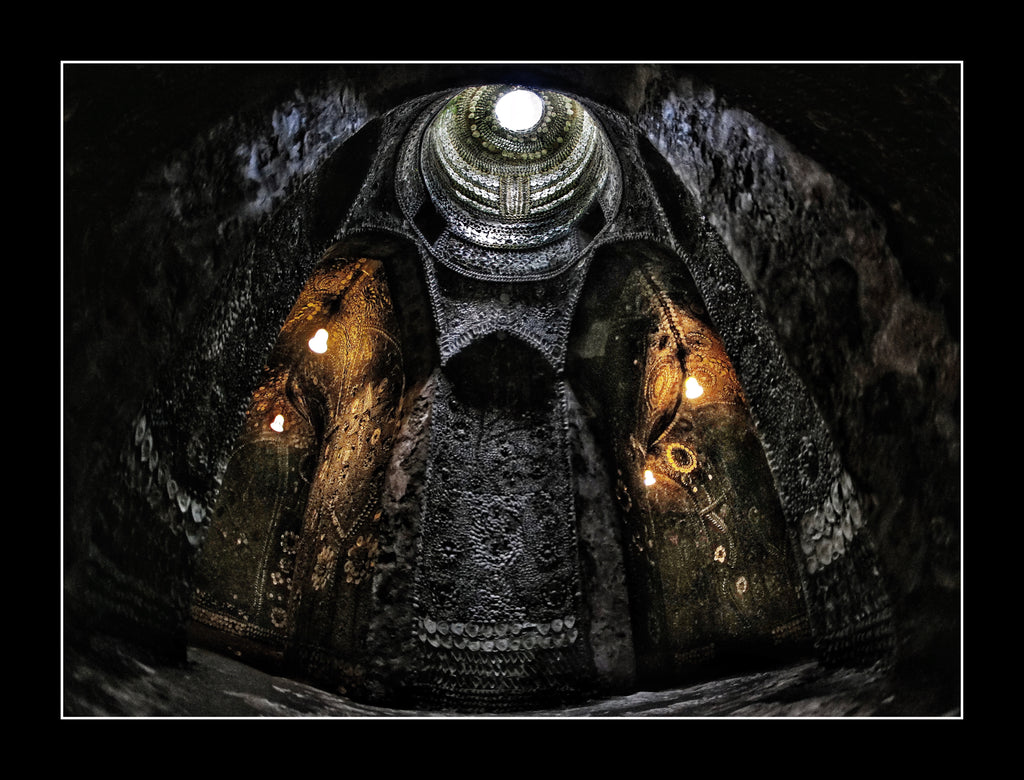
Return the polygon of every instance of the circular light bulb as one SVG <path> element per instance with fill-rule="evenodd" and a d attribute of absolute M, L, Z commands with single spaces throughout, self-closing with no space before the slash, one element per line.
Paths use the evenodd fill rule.
<path fill-rule="evenodd" d="M 283 432 L 284 428 L 284 418 L 282 414 L 278 414 L 270 425 L 272 429 L 278 432 Z"/>
<path fill-rule="evenodd" d="M 321 354 L 327 351 L 328 332 L 324 329 L 319 329 L 313 337 L 308 342 L 309 348 L 313 351 Z"/>
<path fill-rule="evenodd" d="M 704 391 L 697 379 L 691 376 L 686 379 L 685 384 L 685 394 L 687 398 L 692 399 L 700 397 Z"/>
<path fill-rule="evenodd" d="M 528 90 L 516 89 L 502 96 L 495 104 L 495 113 L 500 124 L 505 128 L 512 131 L 521 132 L 533 128 L 540 120 L 543 113 L 543 102 L 539 95 Z"/>

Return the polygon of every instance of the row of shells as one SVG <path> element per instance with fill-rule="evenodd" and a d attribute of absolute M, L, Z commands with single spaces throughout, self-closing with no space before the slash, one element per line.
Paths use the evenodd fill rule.
<path fill-rule="evenodd" d="M 428 618 L 417 618 L 416 623 L 417 633 L 446 635 L 465 636 L 471 639 L 478 637 L 484 639 L 533 634 L 543 636 L 571 631 L 575 626 L 576 620 L 575 616 L 571 615 L 542 622 L 501 622 L 497 623 L 453 622 Z"/>
<path fill-rule="evenodd" d="M 145 469 L 148 473 L 148 480 L 145 474 L 138 474 L 137 486 L 145 492 L 152 505 L 158 503 L 157 493 L 164 492 L 172 506 L 176 504 L 179 514 L 178 522 L 172 523 L 172 530 L 177 533 L 184 530 L 188 536 L 190 543 L 197 547 L 201 541 L 204 528 L 208 525 L 209 515 L 205 505 L 191 496 L 179 486 L 172 476 L 166 463 L 161 461 L 154 443 L 153 432 L 149 426 L 145 414 L 140 414 L 134 422 L 134 443 L 137 449 L 139 463 L 145 464 Z"/>
<path fill-rule="evenodd" d="M 837 560 L 845 553 L 847 545 L 863 525 L 863 515 L 849 475 L 843 471 L 833 483 L 829 495 L 820 506 L 805 513 L 801 520 L 801 548 L 805 556 L 808 571 L 812 574 Z"/>
<path fill-rule="evenodd" d="M 495 639 L 470 639 L 466 636 L 452 635 L 428 634 L 424 631 L 417 632 L 417 639 L 434 647 L 452 648 L 477 652 L 498 652 L 566 647 L 578 639 L 578 630 L 573 628 L 561 633 L 542 636 L 531 634 L 522 636 L 502 637 Z"/>

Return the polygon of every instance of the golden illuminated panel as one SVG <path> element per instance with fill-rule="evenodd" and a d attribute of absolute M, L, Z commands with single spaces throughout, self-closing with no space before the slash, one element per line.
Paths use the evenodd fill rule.
<path fill-rule="evenodd" d="M 692 664 L 721 658 L 737 648 L 757 647 L 756 653 L 778 647 L 780 636 L 799 639 L 806 635 L 806 612 L 774 482 L 748 410 L 740 382 L 723 343 L 688 284 L 676 277 L 669 284 L 654 264 L 643 264 L 614 285 L 616 298 L 610 307 L 608 333 L 616 334 L 588 367 L 587 379 L 604 408 L 619 476 L 617 489 L 629 536 L 628 556 L 637 658 L 643 674 L 675 673 Z"/>
<path fill-rule="evenodd" d="M 273 360 L 264 370 L 262 381 L 255 391 L 244 425 L 226 469 L 219 498 L 195 573 L 192 613 L 200 640 L 255 658 L 281 659 L 286 642 L 286 626 L 295 557 L 295 540 L 300 532 L 309 481 L 315 468 L 318 445 L 313 428 L 288 401 L 289 368 Z"/>
<path fill-rule="evenodd" d="M 657 328 L 648 334 L 642 381 L 645 403 L 639 411 L 638 439 L 646 439 L 648 455 L 653 460 L 646 465 L 656 474 L 674 477 L 693 472 L 697 465 L 696 443 L 689 441 L 696 412 L 712 405 L 729 405 L 745 410 L 742 388 L 721 341 L 711 329 L 690 312 L 666 299 L 661 299 Z"/>
<path fill-rule="evenodd" d="M 368 259 L 340 259 L 326 263 L 308 281 L 286 319 L 247 415 L 245 431 L 225 478 L 222 497 L 201 562 L 193 613 L 198 623 L 226 634 L 235 643 L 241 634 L 254 641 L 273 642 L 276 652 L 290 656 L 300 672 L 322 678 L 357 669 L 367 617 L 368 586 L 378 558 L 383 476 L 399 417 L 404 378 L 397 326 L 382 263 Z"/>

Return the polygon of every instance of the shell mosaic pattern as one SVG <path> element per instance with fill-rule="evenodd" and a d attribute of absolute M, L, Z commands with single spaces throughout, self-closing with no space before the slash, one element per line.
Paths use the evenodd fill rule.
<path fill-rule="evenodd" d="M 538 247 L 529 250 L 503 249 L 470 244 L 451 231 L 445 231 L 432 246 L 433 252 L 449 264 L 453 264 L 469 276 L 529 278 L 547 275 L 553 270 L 562 270 L 571 260 L 580 256 L 586 247 L 577 235 L 571 233 Z"/>
<path fill-rule="evenodd" d="M 641 489 L 636 478 L 640 468 L 632 467 L 631 491 L 639 497 L 631 519 L 640 557 L 650 559 L 662 571 L 660 587 L 665 596 L 665 633 L 672 653 L 725 642 L 776 642 L 776 627 L 799 619 L 803 612 L 798 571 L 784 529 L 784 519 L 763 454 L 754 437 L 742 390 L 720 339 L 675 282 L 669 285 L 655 266 L 647 264 L 634 276 L 637 293 L 648 300 L 649 335 L 639 357 L 641 388 L 631 440 L 649 441 L 643 465 L 655 478 Z M 702 392 L 691 397 L 685 393 L 684 377 L 698 379 Z"/>
<path fill-rule="evenodd" d="M 775 336 L 759 312 L 758 303 L 707 220 L 702 220 L 696 242 L 700 250 L 688 255 L 686 266 L 728 349 L 766 455 L 791 532 L 796 536 L 803 569 L 805 595 L 817 647 L 831 661 L 857 659 L 861 653 L 874 659 L 885 657 L 893 643 L 890 606 L 877 566 L 866 563 L 876 556 L 869 539 L 859 532 L 864 523 L 856 489 L 842 467 L 832 438 L 812 398 L 785 358 Z M 835 582 L 845 578 L 858 583 L 863 592 L 836 600 Z"/>
<path fill-rule="evenodd" d="M 190 544 L 195 547 L 200 544 L 210 523 L 210 514 L 202 501 L 194 496 L 176 482 L 166 461 L 160 457 L 155 441 L 154 432 L 147 419 L 146 413 L 142 412 L 135 419 L 132 457 L 125 457 L 126 470 L 153 510 L 163 510 L 164 496 L 169 500 L 172 510 L 168 515 L 168 522 L 176 533 L 183 530 Z"/>
<path fill-rule="evenodd" d="M 540 91 L 545 110 L 538 125 L 526 133 L 503 129 L 494 113 L 496 101 L 513 88 L 504 85 L 469 88 L 452 98 L 425 130 L 419 162 L 430 197 L 453 231 L 466 241 L 485 247 L 537 247 L 564 237 L 589 209 L 607 179 L 609 162 L 606 139 L 601 129 L 579 101 L 560 93 Z"/>
<path fill-rule="evenodd" d="M 484 652 L 498 652 L 522 650 L 530 651 L 534 648 L 564 647 L 575 642 L 579 636 L 574 614 L 541 623 L 515 621 L 504 623 L 451 622 L 426 618 L 417 619 L 415 632 L 418 639 L 435 647 L 440 646 Z"/>
<path fill-rule="evenodd" d="M 325 676 L 361 655 L 370 580 L 380 554 L 381 484 L 398 418 L 404 382 L 396 322 L 380 261 L 339 258 L 325 261 L 303 289 L 281 329 L 281 335 L 250 405 L 242 441 L 229 467 L 208 542 L 198 568 L 192 618 L 222 635 L 224 643 L 243 636 L 268 649 L 298 653 L 297 672 Z M 314 351 L 308 341 L 322 327 L 329 335 L 325 353 Z"/>
<path fill-rule="evenodd" d="M 447 231 L 422 253 L 435 316 L 442 365 L 454 372 L 440 375 L 434 403 L 416 588 L 421 691 L 426 704 L 468 706 L 480 695 L 505 705 L 538 703 L 547 696 L 577 689 L 587 674 L 589 646 L 580 637 L 576 616 L 581 586 L 566 430 L 564 384 L 554 379 L 563 367 L 572 306 L 586 275 L 584 263 L 552 276 L 583 254 L 570 233 L 608 180 L 603 136 L 574 99 L 545 93 L 546 108 L 536 134 L 518 135 L 475 121 L 491 113 L 502 88 L 486 88 L 457 94 L 423 132 L 422 172 L 431 200 L 447 222 Z M 429 631 L 434 626 L 510 626 L 515 634 L 478 639 L 450 631 Z M 540 146 L 549 130 L 562 149 L 547 155 Z M 576 127 L 574 116 L 587 116 L 577 136 L 564 134 Z M 475 276 L 498 268 L 508 280 Z M 459 372 L 467 360 L 474 370 Z M 404 194 L 415 202 L 411 187 Z"/>
<path fill-rule="evenodd" d="M 534 301 L 521 272 L 551 283 L 565 266 L 558 266 L 559 236 L 571 235 L 571 226 L 596 196 L 608 221 L 601 242 L 611 243 L 616 237 L 641 238 L 671 249 L 668 265 L 678 261 L 692 276 L 737 372 L 725 371 L 698 331 L 672 320 L 694 361 L 685 364 L 707 387 L 715 386 L 725 394 L 717 397 L 733 405 L 745 398 L 754 417 L 786 511 L 790 530 L 810 572 L 807 591 L 812 615 L 838 604 L 825 623 L 814 625 L 815 642 L 834 640 L 845 653 L 860 653 L 873 615 L 886 615 L 871 574 L 871 557 L 855 533 L 855 498 L 832 457 L 832 444 L 812 403 L 785 360 L 735 265 L 706 221 L 694 222 L 691 235 L 673 238 L 660 207 L 663 205 L 644 172 L 636 141 L 624 118 L 599 106 L 588 108 L 602 123 L 595 124 L 594 148 L 579 129 L 574 156 L 566 152 L 575 173 L 549 183 L 553 188 L 541 197 L 520 179 L 508 179 L 504 187 L 481 185 L 493 172 L 480 163 L 457 198 L 437 202 L 450 222 L 441 245 L 459 245 L 445 254 L 458 259 L 449 265 L 437 254 L 437 244 L 424 243 L 412 220 L 417 208 L 427 199 L 427 185 L 441 185 L 445 159 L 453 165 L 466 150 L 453 141 L 434 157 L 432 175 L 420 169 L 427 155 L 425 129 L 446 104 L 455 123 L 461 106 L 469 120 L 467 95 L 421 98 L 385 118 L 386 131 L 362 191 L 336 236 L 368 228 L 418 241 L 440 333 L 435 334 L 444 355 L 455 355 L 490 333 L 497 310 L 521 317 L 524 340 L 560 371 L 563 363 L 566 335 L 561 326 L 577 314 L 573 309 L 587 263 L 577 263 L 581 277 L 563 273 L 553 292 L 566 295 L 565 319 L 553 315 L 555 300 Z M 545 610 L 506 610 L 500 615 L 466 609 L 447 611 L 442 573 L 449 557 L 461 555 L 457 539 L 437 532 L 428 540 L 427 553 L 436 557 L 414 598 L 417 619 L 400 623 L 406 646 L 388 646 L 381 659 L 402 656 L 398 664 L 430 692 L 431 702 L 471 709 L 513 708 L 545 693 L 557 697 L 578 691 L 584 682 L 590 641 L 579 602 L 578 562 L 571 559 L 571 540 L 551 537 L 535 548 L 537 562 L 559 559 L 559 577 L 534 590 L 545 601 Z M 333 538 L 328 546 L 307 534 L 298 535 L 307 582 L 320 584 L 333 600 L 308 615 L 328 626 L 308 651 L 311 666 L 357 669 L 365 648 L 347 627 L 366 619 L 366 605 L 340 596 L 358 589 L 369 593 L 379 533 L 388 520 L 362 503 L 343 525 L 327 514 L 319 531 Z M 743 527 L 755 529 L 762 519 L 749 513 L 750 506 L 730 508 L 703 502 L 688 530 L 700 543 L 691 548 L 712 577 L 715 597 L 734 621 L 766 592 L 766 580 L 744 553 Z M 170 479 L 169 458 L 158 458 L 155 442 L 166 423 L 158 415 L 141 421 L 135 443 L 145 494 L 154 508 L 171 509 L 178 537 L 205 531 L 206 515 L 196 510 L 208 504 Z M 665 441 L 659 456 L 665 473 L 679 485 L 726 488 L 717 471 L 714 482 L 699 483 L 710 471 L 705 451 L 691 440 Z M 429 436 L 453 453 L 450 461 L 472 464 L 482 453 L 497 461 L 506 456 L 500 448 L 488 454 L 458 438 L 458 420 L 439 423 L 452 406 L 450 399 L 440 398 Z M 504 130 L 464 124 L 458 142 L 486 140 L 496 150 L 495 171 L 535 169 L 546 161 L 535 155 L 516 161 L 514 147 L 502 156 L 497 142 Z M 550 468 L 555 459 L 531 453 L 520 465 L 546 465 L 553 488 L 544 499 L 566 527 L 571 523 L 571 506 L 562 503 L 564 489 L 554 483 L 571 478 L 571 469 Z M 493 533 L 480 535 L 480 514 L 459 518 L 479 555 L 508 555 Z M 777 614 L 764 628 L 778 641 L 789 641 L 807 635 L 806 619 Z M 307 228 L 297 216 L 276 244 L 267 244 L 260 257 L 300 256 L 294 244 Z M 252 337 L 249 320 L 241 315 L 226 319 L 217 344 L 247 344 Z M 679 390 L 669 374 L 654 376 L 632 401 L 645 402 Z M 532 247 L 515 242 L 543 205 L 570 222 L 570 232 L 553 217 L 530 227 L 526 239 L 547 242 Z M 628 488 L 621 484 L 625 513 L 641 511 L 643 491 L 634 472 Z M 455 493 L 436 482 L 423 500 L 434 508 L 450 506 Z M 676 646 L 676 657 L 691 660 L 714 656 L 715 645 Z M 492 497 L 499 510 L 507 496 L 502 487 L 481 483 L 471 491 L 477 498 Z M 668 515 L 660 545 L 683 539 L 680 515 Z M 270 273 L 244 277 L 260 295 L 279 278 Z M 228 632 L 261 633 L 225 614 L 218 619 Z M 478 89 L 474 111 L 497 99 L 498 88 Z M 561 431 L 564 420 L 557 413 L 542 421 L 549 434 Z M 286 568 L 268 560 L 270 585 L 279 586 L 274 575 L 287 576 Z M 576 185 L 575 196 L 560 199 L 555 191 L 560 183 Z M 434 259 L 445 264 L 451 278 L 440 284 L 435 273 Z M 486 281 L 492 296 L 477 297 L 469 282 Z M 477 476 L 493 473 L 506 480 L 515 470 L 477 469 Z M 608 153 L 604 170 L 587 170 L 600 154 Z M 373 446 L 390 448 L 390 432 L 382 431 Z M 287 613 L 272 612 L 271 627 L 282 626 Z M 535 520 L 549 515 L 539 507 L 526 507 Z M 472 267 L 474 246 L 481 250 L 479 266 Z M 489 518 L 506 521 L 508 512 L 496 511 Z M 360 426 L 360 435 L 373 436 L 373 426 Z M 494 150 L 475 148 L 478 161 Z M 854 563 L 864 576 L 846 576 Z M 471 244 L 472 229 L 481 228 L 478 242 Z M 604 199 L 615 197 L 614 217 Z M 528 330 L 544 335 L 545 339 L 528 339 Z M 524 638 L 533 637 L 533 647 L 524 647 Z M 411 643 L 415 657 L 403 657 Z M 828 487 L 840 485 L 834 499 Z M 712 500 L 723 491 L 707 491 Z"/>
<path fill-rule="evenodd" d="M 819 507 L 806 513 L 801 520 L 800 546 L 806 558 L 808 571 L 812 574 L 840 559 L 864 523 L 861 508 L 849 474 L 843 471 L 833 483 L 828 499 Z"/>
<path fill-rule="evenodd" d="M 502 333 L 513 335 L 536 349 L 557 370 L 564 363 L 566 346 L 571 324 L 573 302 L 584 280 L 585 268 L 572 268 L 555 278 L 512 288 L 507 286 L 499 290 L 485 282 L 460 277 L 455 283 L 439 274 L 428 274 L 433 283 L 430 293 L 438 326 L 438 344 L 443 363 L 472 343 L 491 334 Z"/>
<path fill-rule="evenodd" d="M 497 379 L 476 389 L 467 386 L 475 376 L 462 374 L 454 381 L 440 374 L 432 411 L 430 453 L 417 563 L 416 598 L 419 615 L 414 632 L 421 657 L 420 681 L 424 703 L 438 707 L 454 701 L 466 703 L 499 680 L 504 703 L 534 704 L 549 693 L 542 678 L 524 679 L 518 669 L 538 667 L 554 673 L 559 679 L 580 681 L 584 667 L 576 615 L 580 585 L 573 510 L 567 467 L 554 466 L 560 455 L 568 466 L 560 385 L 538 376 L 518 375 L 523 388 L 509 381 L 520 364 L 515 355 L 477 351 L 469 361 L 475 366 L 484 363 Z M 478 404 L 480 399 L 492 399 L 494 408 Z M 531 401 L 522 400 L 521 391 L 534 394 Z M 481 668 L 480 654 L 491 658 Z"/>
<path fill-rule="evenodd" d="M 433 705 L 443 709 L 450 708 L 473 712 L 510 712 L 572 700 L 579 697 L 580 682 L 577 676 L 565 673 L 564 669 L 573 669 L 578 663 L 576 646 L 549 648 L 542 657 L 531 651 L 503 652 L 470 652 L 440 645 L 433 651 L 437 660 L 437 669 L 431 675 L 430 684 Z M 473 685 L 465 684 L 471 680 Z"/>

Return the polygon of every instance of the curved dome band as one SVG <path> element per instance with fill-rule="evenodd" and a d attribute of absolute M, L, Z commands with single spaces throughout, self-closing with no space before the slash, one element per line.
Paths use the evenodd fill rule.
<path fill-rule="evenodd" d="M 500 99 L 518 88 L 506 85 L 471 87 L 455 95 L 429 124 L 423 138 L 420 163 L 427 190 L 438 211 L 444 216 L 450 230 L 466 241 L 488 248 L 541 246 L 565 237 L 587 212 L 608 178 L 609 150 L 603 131 L 585 108 L 571 96 L 549 91 L 535 91 L 543 105 L 539 120 L 527 130 L 510 130 L 500 122 L 494 108 Z"/>

